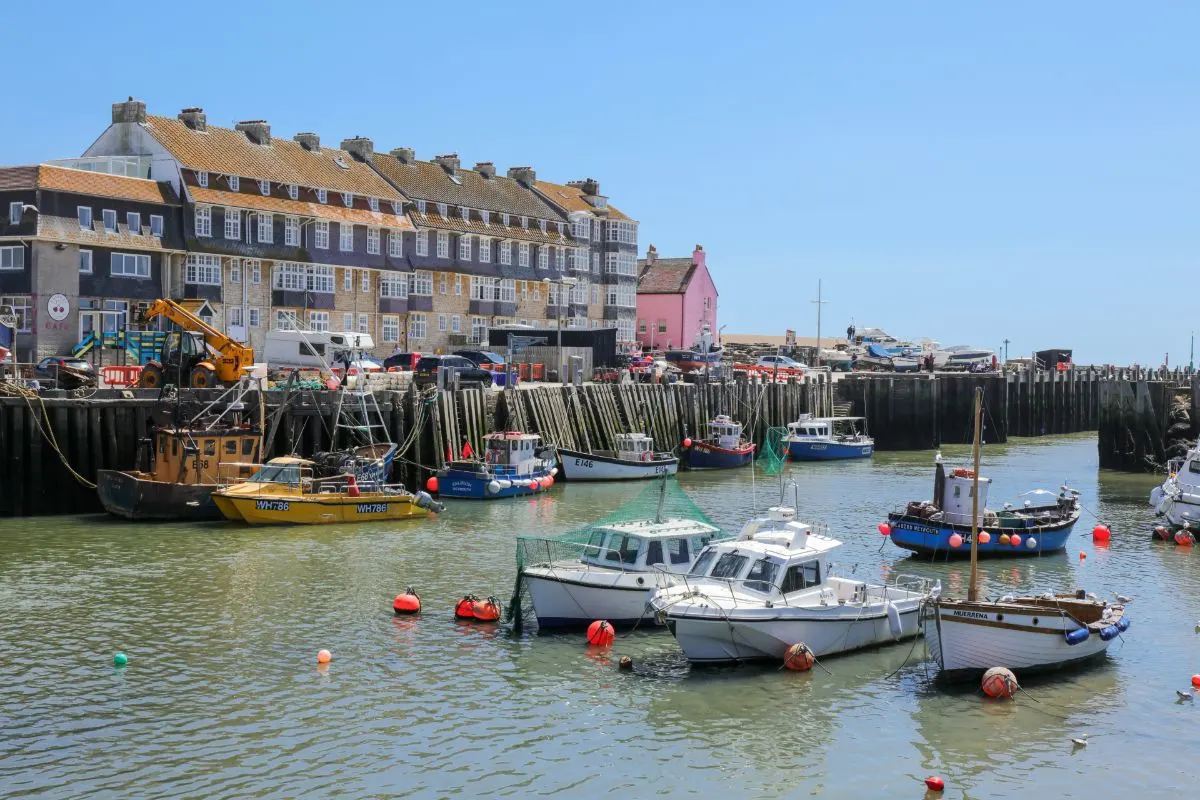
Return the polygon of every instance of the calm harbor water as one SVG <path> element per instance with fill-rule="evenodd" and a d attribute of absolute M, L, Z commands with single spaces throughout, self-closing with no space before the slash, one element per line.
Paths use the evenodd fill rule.
<path fill-rule="evenodd" d="M 1109 549 L 1094 547 L 1086 514 L 1067 555 L 983 564 L 987 593 L 1083 587 L 1107 597 L 1115 590 L 1133 596 L 1131 629 L 1102 665 L 1048 680 L 1030 681 L 1014 703 L 985 702 L 971 687 L 950 692 L 935 685 L 920 642 L 828 660 L 826 672 L 792 674 L 767 666 L 690 669 L 666 632 L 639 631 L 619 638 L 611 653 L 588 652 L 581 633 L 544 636 L 455 623 L 450 610 L 464 592 L 511 596 L 516 535 L 555 532 L 587 522 L 639 493 L 640 485 L 557 485 L 548 497 L 489 503 L 455 503 L 436 521 L 397 527 L 258 529 L 220 525 L 133 525 L 95 516 L 0 520 L 0 645 L 6 673 L 0 688 L 0 797 L 574 796 L 801 796 L 922 797 L 928 773 L 945 777 L 948 797 L 1143 797 L 1196 785 L 1200 768 L 1190 755 L 1200 710 L 1174 697 L 1199 668 L 1200 552 L 1150 541 L 1149 477 L 1098 473 L 1095 438 L 1072 437 L 987 447 L 984 461 L 993 507 L 1029 488 L 1070 483 L 1115 532 Z M 968 566 L 913 560 L 882 540 L 874 527 L 894 504 L 931 494 L 932 453 L 881 454 L 871 462 L 793 466 L 805 516 L 825 519 L 845 547 L 837 562 L 867 580 L 902 572 L 940 577 L 949 592 L 964 591 Z M 733 527 L 778 497 L 777 480 L 745 470 L 732 474 L 684 474 L 680 481 L 715 522 Z M 410 583 L 423 595 L 426 611 L 418 618 L 393 618 L 389 600 Z M 634 673 L 617 672 L 614 658 L 634 657 Z M 1071 738 L 1087 732 L 1091 745 L 1072 754 Z M 317 649 L 333 650 L 333 664 L 317 668 Z M 112 667 L 117 650 L 129 653 L 128 668 Z M 946 448 L 946 457 L 966 461 L 966 448 Z"/>

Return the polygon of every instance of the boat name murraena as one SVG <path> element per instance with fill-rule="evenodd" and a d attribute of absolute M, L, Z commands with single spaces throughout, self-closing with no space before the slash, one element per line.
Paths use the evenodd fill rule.
<path fill-rule="evenodd" d="M 986 613 L 980 612 L 956 610 L 951 613 L 952 616 L 965 617 L 986 620 L 990 618 Z"/>

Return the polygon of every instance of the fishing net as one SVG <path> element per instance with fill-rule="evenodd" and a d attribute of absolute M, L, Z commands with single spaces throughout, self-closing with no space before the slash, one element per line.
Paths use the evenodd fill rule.
<path fill-rule="evenodd" d="M 787 449 L 784 440 L 788 430 L 783 427 L 769 427 L 757 459 L 758 465 L 766 474 L 778 474 L 783 470 L 786 460 Z"/>
<path fill-rule="evenodd" d="M 516 557 L 518 570 L 513 595 L 507 610 L 507 619 L 519 629 L 522 624 L 523 570 L 526 565 L 562 561 L 578 561 L 583 555 L 587 544 L 597 529 L 616 523 L 659 519 L 683 519 L 701 522 L 719 529 L 683 489 L 675 478 L 670 477 L 648 484 L 636 497 L 597 520 L 581 527 L 548 537 L 522 536 L 517 539 Z M 715 534 L 713 538 L 722 538 L 727 535 L 722 532 Z"/>

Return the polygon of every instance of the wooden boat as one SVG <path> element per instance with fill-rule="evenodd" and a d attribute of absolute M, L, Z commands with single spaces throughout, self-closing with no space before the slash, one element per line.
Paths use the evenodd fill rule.
<path fill-rule="evenodd" d="M 540 435 L 518 432 L 488 433 L 484 438 L 483 459 L 461 459 L 448 462 L 437 474 L 437 489 L 439 496 L 444 498 L 489 499 L 526 495 L 539 490 L 530 486 L 536 480 L 540 486 L 559 472 L 555 465 L 557 458 L 552 449 L 542 447 Z"/>
<path fill-rule="evenodd" d="M 817 461 L 869 457 L 874 452 L 874 441 L 866 432 L 866 419 L 861 417 L 840 417 L 826 418 L 816 417 L 803 413 L 797 421 L 788 425 L 788 432 L 783 438 L 789 458 L 798 461 Z"/>
<path fill-rule="evenodd" d="M 690 469 L 722 469 L 746 466 L 752 462 L 756 446 L 743 438 L 743 426 L 726 415 L 719 415 L 708 424 L 709 434 L 706 438 L 694 440 L 690 447 L 685 448 L 683 454 L 684 465 Z"/>
<path fill-rule="evenodd" d="M 677 473 L 680 460 L 670 452 L 654 452 L 652 438 L 642 433 L 624 433 L 615 435 L 617 451 L 601 450 L 588 453 L 559 448 L 564 478 L 576 481 L 625 480 L 647 479 Z"/>
<path fill-rule="evenodd" d="M 664 353 L 664 360 L 684 372 L 702 370 L 712 367 L 720 363 L 723 353 L 723 348 L 715 342 L 708 324 L 704 323 L 697 335 L 694 345 L 690 348 L 682 348 L 669 350 Z"/>
<path fill-rule="evenodd" d="M 939 585 L 933 589 L 922 622 L 929 648 L 945 678 L 974 678 L 993 667 L 1006 667 L 1018 674 L 1057 669 L 1104 655 L 1111 641 L 1130 627 L 1122 605 L 1111 605 L 1079 590 L 1073 595 L 1046 594 L 1019 598 L 1010 596 L 991 601 L 978 599 L 979 515 L 980 511 L 979 478 L 981 435 L 982 388 L 975 391 L 974 457 L 970 551 L 971 565 L 967 600 L 942 598 Z"/>

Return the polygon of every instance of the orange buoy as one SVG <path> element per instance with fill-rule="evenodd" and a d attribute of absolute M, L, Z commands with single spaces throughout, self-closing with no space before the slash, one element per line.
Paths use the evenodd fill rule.
<path fill-rule="evenodd" d="M 474 608 L 474 603 L 480 599 L 476 596 L 468 594 L 463 597 L 455 606 L 454 613 L 456 619 L 475 619 Z"/>
<path fill-rule="evenodd" d="M 1079 554 L 1079 560 L 1083 561 L 1084 560 L 1086 559 L 1086 554 L 1084 551 L 1080 551 Z"/>
<path fill-rule="evenodd" d="M 806 671 L 811 669 L 815 662 L 815 656 L 809 647 L 803 643 L 796 643 L 789 647 L 785 654 L 784 663 L 784 667 L 793 671 Z"/>
<path fill-rule="evenodd" d="M 1194 542 L 1194 538 L 1190 531 L 1186 530 L 1180 530 L 1175 533 L 1174 539 L 1177 545 L 1190 547 Z"/>
<path fill-rule="evenodd" d="M 535 493 L 539 490 L 540 486 L 540 482 L 536 479 L 531 479 L 529 485 L 529 490 Z"/>
<path fill-rule="evenodd" d="M 430 492 L 438 492 L 438 480 L 436 476 L 430 476 L 425 483 L 426 490 Z"/>
<path fill-rule="evenodd" d="M 1010 536 L 1009 542 L 1013 547 L 1020 546 L 1022 541 L 1021 537 L 1016 534 Z"/>
<path fill-rule="evenodd" d="M 1194 674 L 1191 678 L 1191 683 L 1193 687 L 1200 688 L 1200 674 Z"/>
<path fill-rule="evenodd" d="M 925 779 L 925 784 L 928 790 L 934 792 L 943 792 L 945 788 L 945 782 L 940 776 L 930 776 Z"/>
<path fill-rule="evenodd" d="M 332 656 L 331 652 L 325 648 L 318 651 L 317 660 L 319 664 L 327 664 L 331 662 Z"/>
<path fill-rule="evenodd" d="M 984 673 L 981 686 L 985 694 L 991 698 L 1011 698 L 1020 687 L 1014 674 L 1006 668 L 1000 667 L 993 667 Z"/>
<path fill-rule="evenodd" d="M 613 643 L 615 636 L 613 629 L 610 623 L 604 620 L 596 620 L 589 625 L 587 631 L 587 641 L 589 645 L 600 647 L 608 647 Z"/>
<path fill-rule="evenodd" d="M 499 620 L 501 615 L 501 606 L 498 600 L 493 596 L 489 596 L 486 600 L 473 602 L 472 608 L 475 619 L 485 622 L 495 622 Z"/>
<path fill-rule="evenodd" d="M 419 613 L 421 609 L 421 602 L 419 596 L 412 587 L 408 587 L 404 593 L 397 595 L 393 602 L 394 613 L 398 615 L 403 614 L 412 614 Z"/>
<path fill-rule="evenodd" d="M 347 496 L 352 498 L 362 496 L 355 475 L 347 475 L 346 488 Z"/>
<path fill-rule="evenodd" d="M 540 479 L 540 483 L 542 484 L 543 488 L 549 488 L 553 486 L 555 482 L 554 477 L 550 475 L 546 475 Z"/>
<path fill-rule="evenodd" d="M 981 531 L 978 536 L 978 542 L 981 544 L 988 544 L 991 540 L 991 534 L 986 531 Z"/>
<path fill-rule="evenodd" d="M 1010 538 L 1009 534 L 1004 533 L 1000 535 L 998 541 L 1000 545 L 1005 545 L 1009 544 Z"/>
<path fill-rule="evenodd" d="M 1111 531 L 1105 524 L 1097 524 L 1094 528 L 1092 533 L 1094 542 L 1106 542 L 1110 540 L 1111 536 Z"/>
<path fill-rule="evenodd" d="M 963 542 L 963 538 L 960 534 L 956 533 L 949 536 L 949 543 L 950 547 L 954 548 L 958 548 L 962 546 Z"/>

